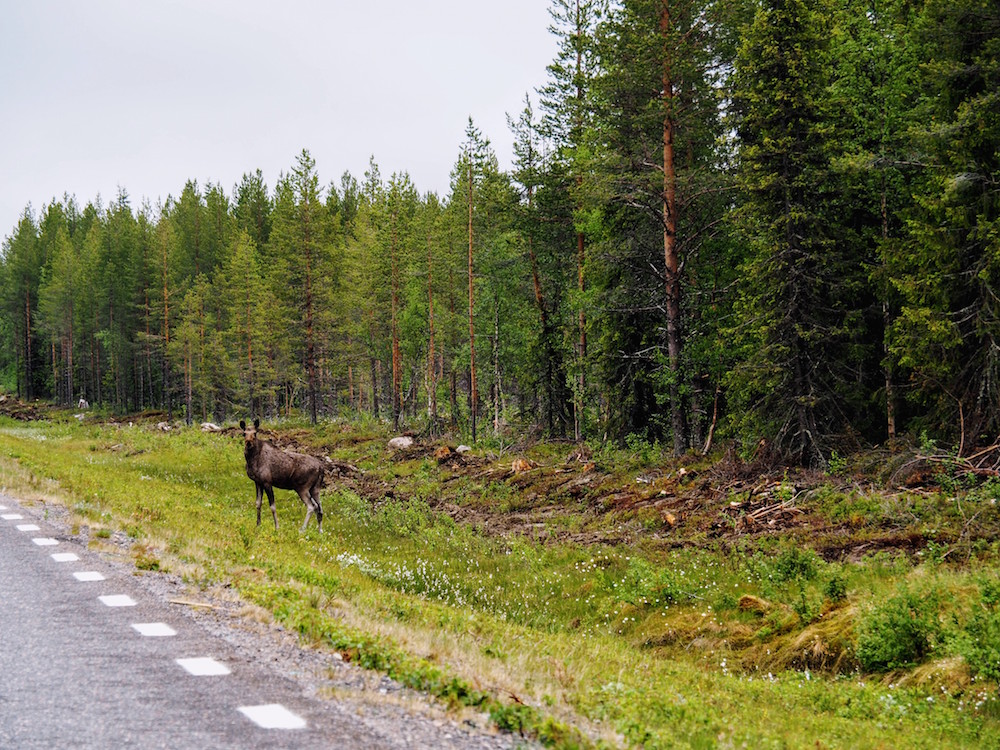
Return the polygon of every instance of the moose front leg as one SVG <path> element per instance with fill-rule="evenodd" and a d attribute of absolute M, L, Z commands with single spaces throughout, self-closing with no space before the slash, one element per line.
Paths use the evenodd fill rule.
<path fill-rule="evenodd" d="M 257 526 L 259 526 L 261 522 L 261 514 L 262 502 L 264 491 L 264 487 L 260 482 L 255 483 L 256 491 L 256 500 L 257 522 Z"/>
<path fill-rule="evenodd" d="M 275 529 L 278 530 L 278 520 L 276 512 L 275 500 L 273 490 L 270 485 L 265 485 L 264 488 L 267 494 L 272 515 L 274 521 Z"/>

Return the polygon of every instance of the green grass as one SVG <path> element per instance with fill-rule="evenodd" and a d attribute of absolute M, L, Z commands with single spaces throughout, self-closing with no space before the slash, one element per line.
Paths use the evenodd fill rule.
<path fill-rule="evenodd" d="M 707 544 L 668 549 L 644 543 L 614 546 L 540 545 L 519 537 L 493 536 L 433 511 L 429 503 L 441 489 L 438 466 L 426 459 L 387 467 L 373 440 L 358 442 L 342 427 L 325 426 L 312 437 L 336 458 L 402 476 L 416 491 L 410 501 L 373 504 L 346 491 L 324 493 L 325 531 L 298 532 L 305 510 L 294 493 L 278 492 L 279 530 L 268 519 L 256 527 L 253 485 L 245 478 L 240 440 L 186 429 L 163 434 L 144 427 L 4 422 L 0 424 L 0 484 L 39 501 L 63 503 L 96 532 L 125 531 L 137 540 L 132 553 L 139 570 L 178 572 L 194 585 L 230 584 L 311 642 L 455 704 L 489 711 L 498 726 L 523 731 L 555 746 L 612 745 L 658 747 L 1000 747 L 1000 714 L 988 647 L 978 642 L 994 633 L 996 550 L 979 550 L 976 566 L 952 564 L 943 553 L 926 555 L 918 565 L 900 555 L 876 552 L 857 563 L 829 563 L 789 538 L 726 547 Z M 914 515 L 920 524 L 935 524 L 935 508 L 959 524 L 968 518 L 953 500 L 921 496 L 885 498 L 859 492 L 822 495 L 814 500 L 838 524 L 886 511 L 893 520 Z M 523 502 L 512 484 L 498 481 L 467 487 L 467 502 L 511 513 Z M 915 618 L 917 652 L 909 656 L 892 623 Z M 887 671 L 865 674 L 856 651 L 860 636 L 866 663 Z M 977 678 L 967 660 L 984 660 Z M 989 501 L 969 497 L 967 507 Z"/>

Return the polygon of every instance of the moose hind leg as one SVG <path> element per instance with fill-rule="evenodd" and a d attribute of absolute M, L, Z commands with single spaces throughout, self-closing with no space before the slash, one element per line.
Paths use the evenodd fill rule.
<path fill-rule="evenodd" d="M 300 497 L 306 508 L 306 513 L 302 527 L 301 526 L 301 531 L 305 531 L 310 517 L 314 511 L 313 502 L 308 488 L 305 488 L 298 491 Z"/>
<path fill-rule="evenodd" d="M 318 484 L 311 489 L 311 495 L 314 507 L 314 511 L 316 516 L 318 529 L 321 533 L 322 527 L 323 511 L 321 506 L 319 488 Z"/>

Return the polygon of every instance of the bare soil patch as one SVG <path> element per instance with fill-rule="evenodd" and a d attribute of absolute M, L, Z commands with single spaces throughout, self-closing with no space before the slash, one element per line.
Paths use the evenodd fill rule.
<path fill-rule="evenodd" d="M 567 444 L 564 456 L 533 459 L 537 445 L 522 445 L 505 455 L 495 456 L 477 451 L 461 452 L 447 439 L 433 441 L 417 439 L 408 448 L 389 450 L 386 438 L 362 438 L 346 427 L 327 444 L 319 444 L 309 429 L 261 429 L 264 436 L 280 448 L 318 457 L 328 466 L 324 488 L 349 490 L 376 506 L 389 502 L 409 502 L 414 496 L 428 497 L 431 508 L 493 536 L 523 536 L 540 542 L 609 545 L 639 541 L 663 548 L 733 545 L 775 536 L 787 537 L 814 549 L 827 560 L 851 560 L 883 550 L 914 556 L 931 541 L 923 532 L 908 528 L 880 528 L 872 519 L 862 525 L 829 522 L 807 499 L 812 491 L 837 481 L 821 472 L 778 466 L 763 443 L 750 461 L 743 461 L 731 451 L 713 464 L 696 466 L 679 462 L 627 472 L 619 468 L 602 466 L 585 444 Z M 935 492 L 940 459 L 934 457 L 883 458 L 901 488 Z M 9 396 L 0 396 L 0 414 L 22 421 L 49 418 L 54 408 L 41 402 L 25 403 Z M 153 429 L 166 424 L 164 412 L 145 412 L 113 419 L 108 422 L 143 424 Z M 973 473 L 994 474 L 991 463 L 999 451 L 978 454 Z M 215 433 L 235 443 L 243 433 L 233 424 Z M 410 477 L 417 465 L 435 467 L 432 476 Z M 947 541 L 948 532 L 938 533 L 935 542 Z M 333 453 L 358 459 L 330 458 Z"/>

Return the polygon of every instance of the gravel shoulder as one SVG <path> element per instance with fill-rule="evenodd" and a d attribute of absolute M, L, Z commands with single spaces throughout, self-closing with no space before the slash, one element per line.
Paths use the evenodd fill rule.
<path fill-rule="evenodd" d="M 91 540 L 88 526 L 74 528 L 68 510 L 59 504 L 18 501 L 24 513 L 55 528 L 63 539 L 77 543 L 100 555 L 105 562 L 129 574 L 155 600 L 168 606 L 212 636 L 221 639 L 245 659 L 296 683 L 305 697 L 322 705 L 324 710 L 346 714 L 385 741 L 382 748 L 404 748 L 498 750 L 540 747 L 520 736 L 495 730 L 486 714 L 466 709 L 460 712 L 449 711 L 439 700 L 405 687 L 381 674 L 343 661 L 338 654 L 302 644 L 297 635 L 278 624 L 265 611 L 241 600 L 235 591 L 222 585 L 206 589 L 190 586 L 175 574 L 137 570 L 129 553 L 134 540 L 119 531 L 107 539 Z"/>

